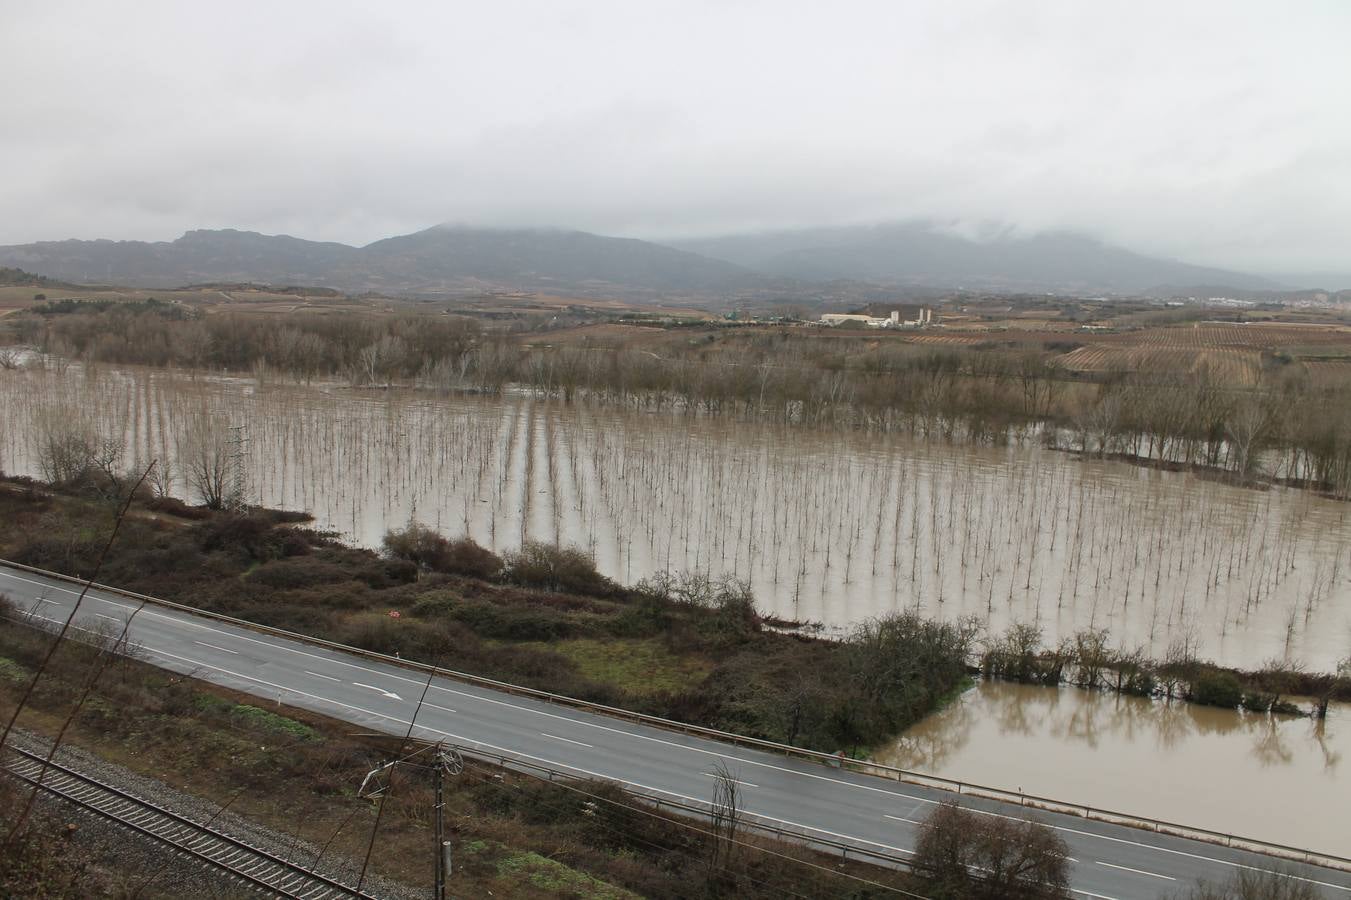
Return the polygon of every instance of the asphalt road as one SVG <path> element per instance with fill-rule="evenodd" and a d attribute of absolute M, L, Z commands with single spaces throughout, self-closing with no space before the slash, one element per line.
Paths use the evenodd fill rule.
<path fill-rule="evenodd" d="M 698 804 L 711 800 L 716 765 L 721 762 L 740 783 L 743 810 L 761 820 L 904 858 L 913 849 L 918 823 L 948 792 L 894 782 L 553 705 L 444 678 L 433 679 L 418 713 L 414 735 L 433 740 L 442 739 L 573 773 L 614 780 L 649 795 Z M 143 658 L 162 667 L 249 693 L 262 699 L 315 711 L 382 732 L 404 735 L 427 680 L 416 671 L 257 632 L 180 611 L 148 605 L 133 618 L 128 634 Z M 1225 881 L 1242 868 L 1279 871 L 1315 885 L 1325 896 L 1351 899 L 1351 873 L 1277 861 L 1259 854 L 1075 817 L 1037 812 L 1036 817 L 1057 830 L 1070 847 L 1075 896 L 1113 900 L 1181 895 L 1198 880 Z M 71 615 L 79 586 L 0 565 L 0 592 L 52 628 Z M 138 604 L 124 596 L 91 590 L 74 621 L 83 628 L 120 628 Z M 994 815 L 1025 818 L 1028 812 L 1015 804 L 964 798 L 963 805 Z"/>

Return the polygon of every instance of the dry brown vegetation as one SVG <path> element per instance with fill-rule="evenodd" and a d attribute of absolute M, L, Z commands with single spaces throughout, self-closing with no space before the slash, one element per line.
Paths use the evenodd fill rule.
<path fill-rule="evenodd" d="M 610 783 L 586 781 L 551 783 L 471 761 L 462 776 L 447 781 L 447 815 L 457 863 L 450 887 L 455 895 L 538 898 L 568 896 L 605 898 L 706 896 L 779 897 L 789 892 L 824 897 L 856 896 L 863 879 L 913 887 L 905 874 L 863 866 L 740 832 L 738 853 L 727 854 L 705 824 L 658 814 Z M 376 816 L 373 802 L 354 795 L 366 772 L 393 758 L 408 756 L 415 750 L 394 738 L 353 738 L 350 726 L 308 712 L 267 704 L 126 658 L 106 669 L 69 733 L 69 741 L 134 771 L 157 778 L 271 829 L 293 835 L 330 855 L 358 861 L 364 856 Z M 21 834 L 21 849 L 0 855 L 0 894 L 23 897 L 173 896 L 173 872 L 131 867 L 120 873 L 93 866 L 87 852 L 47 820 L 36 820 Z M 374 870 L 405 884 L 424 888 L 430 884 L 432 791 L 429 778 L 410 766 L 397 770 L 388 787 L 385 813 L 375 839 Z M 98 649 L 71 641 L 61 647 L 20 722 L 38 733 L 52 733 L 79 697 Z M 22 612 L 7 606 L 0 636 L 0 710 L 8 713 L 45 652 L 52 636 L 16 623 Z M 6 822 L 21 803 L 0 803 L 0 822 Z M 4 781 L 0 800 L 18 796 Z"/>
<path fill-rule="evenodd" d="M 964 679 L 973 628 L 925 621 L 909 613 L 866 623 L 844 641 L 820 640 L 765 628 L 747 586 L 734 580 L 675 575 L 655 577 L 628 589 L 600 575 L 588 554 L 576 549 L 529 542 L 502 560 L 468 540 L 448 541 L 418 526 L 391 534 L 384 557 L 290 525 L 277 513 L 212 514 L 203 519 L 173 521 L 175 507 L 149 495 L 135 502 L 100 577 L 105 583 L 357 647 L 698 725 L 833 752 L 857 752 L 892 737 L 930 711 Z M 0 492 L 0 558 L 71 574 L 91 571 L 112 520 L 106 499 L 84 499 L 33 488 Z M 82 478 L 71 490 L 89 492 Z"/>
<path fill-rule="evenodd" d="M 1191 321 L 1110 331 L 1010 328 L 985 319 L 963 330 L 883 333 L 784 327 L 605 325 L 549 330 L 559 315 L 487 325 L 469 317 L 417 314 L 408 304 L 369 307 L 373 315 L 201 313 L 202 306 L 139 303 L 22 316 L 11 321 L 20 339 L 64 358 L 288 374 L 298 378 L 341 377 L 358 384 L 410 383 L 434 388 L 497 391 L 514 382 L 570 400 L 580 396 L 627 405 L 666 406 L 794 424 L 919 432 L 982 442 L 1003 442 L 1029 429 L 1043 429 L 1052 444 L 1148 462 L 1226 470 L 1243 480 L 1262 475 L 1343 495 L 1351 486 L 1351 408 L 1343 356 L 1351 352 L 1351 328 L 1336 323 Z M 542 328 L 522 342 L 510 330 Z"/>
<path fill-rule="evenodd" d="M 911 864 L 928 880 L 927 893 L 936 900 L 1064 900 L 1070 896 L 1068 845 L 1051 829 L 1032 820 L 1015 820 L 1005 816 L 984 815 L 958 806 L 953 800 L 939 804 L 924 822 Z"/>

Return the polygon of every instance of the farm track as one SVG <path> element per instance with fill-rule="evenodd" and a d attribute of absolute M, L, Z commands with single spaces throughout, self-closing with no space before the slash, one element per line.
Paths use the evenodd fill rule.
<path fill-rule="evenodd" d="M 9 774 L 81 809 L 136 832 L 193 859 L 227 873 L 229 877 L 269 895 L 300 900 L 344 900 L 348 898 L 375 898 L 372 894 L 311 871 L 302 866 L 171 811 L 60 764 L 49 761 L 43 774 L 43 757 L 18 747 L 9 747 L 13 756 L 4 768 Z"/>

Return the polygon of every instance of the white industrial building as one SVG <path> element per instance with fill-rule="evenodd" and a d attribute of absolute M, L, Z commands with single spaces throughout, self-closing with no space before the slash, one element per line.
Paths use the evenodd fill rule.
<path fill-rule="evenodd" d="M 932 324 L 932 309 L 922 308 L 917 319 L 913 320 L 901 320 L 899 311 L 892 311 L 889 317 L 879 318 L 861 314 L 823 314 L 820 320 L 821 324 L 833 327 L 848 323 L 854 323 L 873 328 L 915 328 L 924 327 Z"/>

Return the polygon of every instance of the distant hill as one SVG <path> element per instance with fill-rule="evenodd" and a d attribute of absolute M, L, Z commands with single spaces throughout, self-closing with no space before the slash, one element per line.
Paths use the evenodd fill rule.
<path fill-rule="evenodd" d="M 69 240 L 0 247 L 0 264 L 71 282 L 131 285 L 156 289 L 215 282 L 311 286 L 345 291 L 429 294 L 500 289 L 601 296 L 621 294 L 631 300 L 671 298 L 726 300 L 751 296 L 808 299 L 843 283 L 868 290 L 962 289 L 1006 293 L 1030 292 L 1142 294 L 1167 285 L 1223 285 L 1227 290 L 1268 291 L 1282 287 L 1254 276 L 1144 256 L 1077 235 L 1060 233 L 972 241 L 915 223 L 862 227 L 799 230 L 685 241 L 674 246 L 567 230 L 525 229 L 503 230 L 440 226 L 359 247 L 233 230 L 194 230 L 171 242 Z"/>
<path fill-rule="evenodd" d="M 21 269 L 8 267 L 0 267 L 0 286 L 20 286 L 53 287 L 58 288 L 71 286 L 54 279 L 25 271 Z"/>
<path fill-rule="evenodd" d="M 758 280 L 756 276 L 733 264 L 642 241 L 559 230 L 490 230 L 438 226 L 417 233 L 381 240 L 362 248 L 233 230 L 194 230 L 171 242 L 72 240 L 0 247 L 0 264 L 19 265 L 42 274 L 80 283 L 118 283 L 165 288 L 194 283 L 235 282 L 311 285 L 350 291 L 433 292 L 490 287 L 530 290 L 634 291 L 674 295 L 732 290 Z"/>
<path fill-rule="evenodd" d="M 424 283 L 427 287 L 466 278 L 490 284 L 538 288 L 617 285 L 669 292 L 717 292 L 746 286 L 760 280 L 740 266 L 645 241 L 560 230 L 523 230 L 501 231 L 441 226 L 408 235 L 378 241 L 360 250 L 363 263 L 376 266 L 381 273 L 404 284 Z"/>
<path fill-rule="evenodd" d="M 943 233 L 924 222 L 886 225 L 773 232 L 676 242 L 677 247 L 735 263 L 767 275 L 813 281 L 845 279 L 904 285 L 1008 291 L 1047 291 L 1075 293 L 1141 293 L 1161 285 L 1216 284 L 1258 290 L 1275 289 L 1277 285 L 1260 277 L 1144 256 L 1076 234 L 1050 233 L 1026 237 L 1003 237 L 978 241 Z"/>

